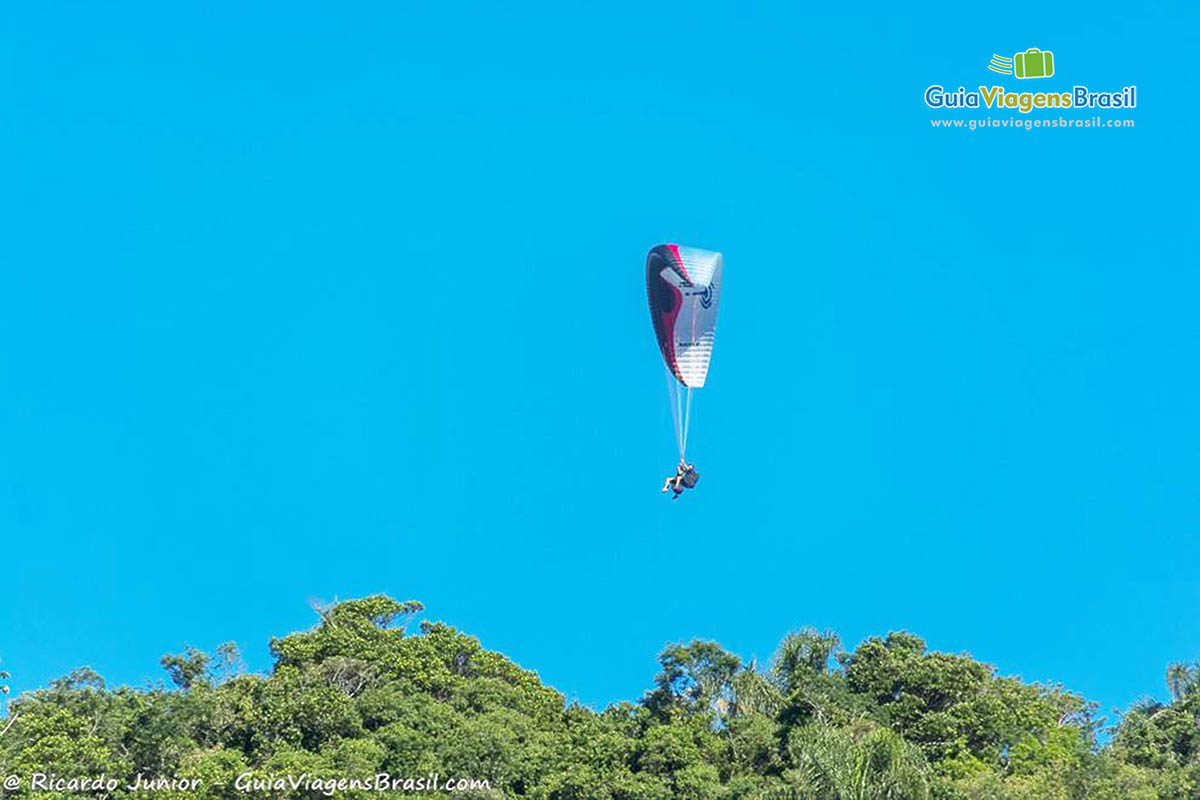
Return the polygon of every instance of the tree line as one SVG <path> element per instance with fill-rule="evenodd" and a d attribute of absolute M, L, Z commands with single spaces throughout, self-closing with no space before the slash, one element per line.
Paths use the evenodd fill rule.
<path fill-rule="evenodd" d="M 644 697 L 596 711 L 572 702 L 499 653 L 483 649 L 478 640 L 442 623 L 426 622 L 409 632 L 422 604 L 374 596 L 321 607 L 314 628 L 271 641 L 274 666 L 268 675 L 246 673 L 234 644 L 223 645 L 211 654 L 192 649 L 161 659 L 170 683 L 146 688 L 108 688 L 100 676 L 85 668 L 12 700 L 0 725 L 0 775 L 115 776 L 120 786 L 104 796 L 131 798 L 134 779 L 172 778 L 193 788 L 154 791 L 163 798 L 325 797 L 322 779 L 295 788 L 271 782 L 279 776 L 454 776 L 487 781 L 457 796 L 551 800 L 729 800 L 779 798 L 812 800 L 1193 800 L 1200 797 L 1200 664 L 1174 664 L 1166 671 L 1170 701 L 1136 703 L 1106 728 L 1092 703 L 1060 686 L 1024 683 L 966 655 L 931 652 L 919 637 L 901 631 L 868 639 L 846 652 L 835 632 L 806 629 L 785 636 L 769 663 L 747 662 L 711 641 L 670 645 L 660 655 L 660 671 Z M 79 793 L 34 791 L 27 781 L 0 796 L 77 797 Z M 389 793 L 353 788 L 337 791 L 337 797 L 378 797 Z"/>

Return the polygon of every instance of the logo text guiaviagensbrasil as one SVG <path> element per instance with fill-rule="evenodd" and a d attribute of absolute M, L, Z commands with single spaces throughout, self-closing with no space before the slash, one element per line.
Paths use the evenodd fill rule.
<path fill-rule="evenodd" d="M 987 86 L 979 85 L 976 90 L 967 90 L 963 85 L 952 91 L 946 91 L 942 85 L 934 84 L 926 89 L 924 97 L 927 107 L 945 109 L 968 108 L 1009 109 L 1025 114 L 1044 109 L 1136 108 L 1137 86 L 1127 86 L 1118 91 L 1093 91 L 1083 85 L 1073 85 L 1069 91 L 1009 91 L 998 85 Z M 1052 78 L 1056 72 L 1056 61 L 1053 52 L 1033 47 L 1009 56 L 993 54 L 986 68 L 990 71 L 1022 80 Z"/>

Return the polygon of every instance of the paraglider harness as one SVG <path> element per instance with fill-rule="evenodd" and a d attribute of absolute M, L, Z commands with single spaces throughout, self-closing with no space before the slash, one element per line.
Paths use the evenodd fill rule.
<path fill-rule="evenodd" d="M 681 483 L 688 489 L 694 488 L 698 482 L 699 476 L 694 468 L 687 468 L 684 472 Z"/>
<path fill-rule="evenodd" d="M 694 488 L 698 482 L 699 476 L 693 467 L 681 461 L 677 468 L 676 475 L 672 478 L 668 479 L 667 486 L 663 488 L 665 492 L 668 486 L 673 493 L 672 499 L 676 500 L 685 490 Z"/>

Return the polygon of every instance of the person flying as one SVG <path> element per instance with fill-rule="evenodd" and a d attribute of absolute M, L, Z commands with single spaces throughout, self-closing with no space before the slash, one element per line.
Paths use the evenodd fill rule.
<path fill-rule="evenodd" d="M 681 459 L 674 475 L 667 478 L 661 490 L 663 494 L 669 491 L 674 491 L 672 500 L 676 500 L 687 489 L 694 488 L 698 480 L 698 474 L 695 470 L 694 465 L 686 463 Z"/>

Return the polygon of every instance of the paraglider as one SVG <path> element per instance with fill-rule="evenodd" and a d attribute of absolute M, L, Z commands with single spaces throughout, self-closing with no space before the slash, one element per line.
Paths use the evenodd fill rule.
<path fill-rule="evenodd" d="M 661 491 L 665 493 L 673 490 L 672 500 L 677 500 L 683 493 L 685 489 L 694 488 L 699 478 L 698 474 L 695 470 L 694 465 L 688 464 L 683 459 L 677 467 L 675 475 L 667 478 Z"/>
<path fill-rule="evenodd" d="M 680 461 L 675 475 L 667 479 L 662 492 L 673 491 L 675 500 L 687 489 L 694 488 L 699 477 L 693 465 L 687 463 L 686 452 L 690 424 L 693 389 L 704 387 L 711 361 L 722 278 L 723 258 L 720 253 L 674 244 L 653 246 L 647 257 L 646 266 L 647 293 L 653 327 L 666 370 L 666 378 Z"/>

